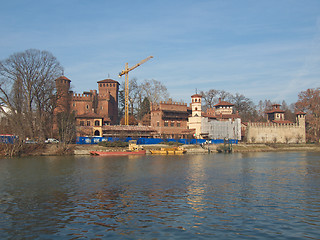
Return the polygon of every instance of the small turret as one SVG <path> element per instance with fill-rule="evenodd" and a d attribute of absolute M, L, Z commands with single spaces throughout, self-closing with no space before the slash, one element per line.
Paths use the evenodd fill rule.
<path fill-rule="evenodd" d="M 300 111 L 296 113 L 296 121 L 299 126 L 303 126 L 304 128 L 305 124 L 305 115 L 307 114 L 301 111 Z"/>

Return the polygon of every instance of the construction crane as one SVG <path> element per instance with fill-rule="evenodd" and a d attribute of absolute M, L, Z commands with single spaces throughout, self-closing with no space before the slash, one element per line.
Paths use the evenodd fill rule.
<path fill-rule="evenodd" d="M 152 56 L 150 56 L 148 57 L 137 64 L 130 68 L 128 67 L 128 63 L 125 64 L 125 69 L 123 70 L 119 73 L 119 77 L 122 77 L 120 76 L 125 75 L 125 125 L 129 125 L 129 113 L 128 109 L 129 95 L 129 78 L 128 73 L 133 70 L 139 66 L 154 57 Z"/>

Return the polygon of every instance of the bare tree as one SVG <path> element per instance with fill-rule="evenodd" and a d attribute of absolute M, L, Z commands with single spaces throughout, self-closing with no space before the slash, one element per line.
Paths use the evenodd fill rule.
<path fill-rule="evenodd" d="M 10 114 L 4 112 L 4 110 L 0 105 L 0 111 L 6 115 L 12 128 L 13 133 L 18 135 L 23 139 L 26 137 L 44 139 L 51 127 L 53 106 L 55 95 L 55 86 L 54 81 L 62 72 L 63 68 L 57 60 L 51 53 L 34 49 L 30 49 L 23 52 L 15 53 L 5 60 L 0 62 L 0 100 L 2 104 L 10 109 Z"/>
<path fill-rule="evenodd" d="M 147 98 L 148 98 L 149 101 L 155 103 L 159 103 L 160 101 L 164 101 L 168 100 L 169 96 L 167 89 L 168 88 L 159 81 L 153 79 L 151 80 L 144 80 L 144 81 L 140 86 L 142 90 L 142 96 L 144 96 L 140 99 L 143 100 L 145 96 Z"/>
<path fill-rule="evenodd" d="M 300 92 L 298 96 L 298 100 L 295 105 L 297 111 L 301 111 L 306 112 L 306 132 L 308 141 L 319 143 L 320 141 L 320 88 L 315 88 L 313 89 L 308 89 L 305 91 Z"/>
<path fill-rule="evenodd" d="M 130 80 L 129 85 L 129 113 L 133 116 L 140 119 L 141 107 L 143 104 L 144 99 L 148 99 L 150 103 L 151 102 L 159 103 L 161 101 L 165 101 L 169 98 L 169 94 L 166 87 L 160 82 L 156 80 L 152 79 L 153 80 L 145 80 L 141 83 L 139 84 L 137 79 L 135 78 L 134 78 Z M 119 97 L 119 105 L 124 107 L 124 103 L 121 101 L 124 101 L 124 98 Z M 125 83 L 121 84 L 122 88 L 119 92 L 124 92 L 124 84 Z"/>
<path fill-rule="evenodd" d="M 214 89 L 211 89 L 206 92 L 202 91 L 200 91 L 200 95 L 202 95 L 203 101 L 203 110 L 209 109 L 214 107 L 214 106 L 217 102 L 217 96 L 219 91 Z"/>
<path fill-rule="evenodd" d="M 219 99 L 223 100 L 224 101 L 232 101 L 232 94 L 229 93 L 223 90 L 209 89 L 211 90 L 205 91 L 207 92 L 201 91 L 200 90 L 200 95 L 202 95 L 203 101 L 203 105 L 202 107 L 205 112 L 206 110 L 214 107 L 219 101 Z"/>

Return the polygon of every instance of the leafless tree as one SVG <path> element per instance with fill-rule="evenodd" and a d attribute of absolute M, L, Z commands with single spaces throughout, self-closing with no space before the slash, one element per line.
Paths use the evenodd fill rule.
<path fill-rule="evenodd" d="M 53 106 L 55 95 L 55 85 L 54 81 L 62 72 L 63 68 L 54 56 L 50 52 L 30 49 L 23 52 L 15 53 L 8 58 L 0 62 L 0 111 L 5 114 L 9 121 L 14 134 L 18 135 L 23 139 L 27 137 L 34 138 L 44 139 L 51 128 Z M 10 109 L 9 113 L 4 111 L 2 105 Z"/>
<path fill-rule="evenodd" d="M 164 85 L 159 81 L 153 79 L 151 80 L 144 80 L 144 81 L 140 86 L 142 90 L 143 96 L 141 99 L 143 102 L 144 97 L 145 97 L 149 99 L 149 101 L 155 103 L 159 103 L 160 101 L 164 101 L 168 100 L 169 96 L 169 94 L 165 85 Z"/>
<path fill-rule="evenodd" d="M 169 94 L 165 85 L 158 81 L 153 79 L 151 80 L 145 80 L 141 83 L 139 84 L 137 79 L 135 78 L 134 78 L 130 80 L 129 85 L 129 113 L 132 115 L 136 117 L 139 115 L 143 101 L 147 98 L 150 102 L 158 103 L 161 101 L 165 101 L 169 98 Z M 122 88 L 120 91 L 124 92 L 124 82 L 120 85 Z M 124 98 L 119 98 L 119 101 L 124 101 Z M 124 106 L 124 103 L 120 102 L 120 106 Z"/>
<path fill-rule="evenodd" d="M 219 101 L 219 99 L 223 100 L 224 101 L 232 101 L 232 94 L 229 93 L 223 90 L 209 89 L 211 90 L 209 90 L 205 92 L 201 90 L 199 94 L 202 95 L 203 101 L 203 105 L 202 107 L 205 112 L 206 110 L 214 107 Z"/>

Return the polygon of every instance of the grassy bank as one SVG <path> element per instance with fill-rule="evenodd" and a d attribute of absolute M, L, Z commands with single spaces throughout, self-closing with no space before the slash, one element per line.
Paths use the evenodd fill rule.
<path fill-rule="evenodd" d="M 233 152 L 261 152 L 280 151 L 320 151 L 320 145 L 316 144 L 247 144 L 239 143 L 241 144 L 233 145 Z"/>

